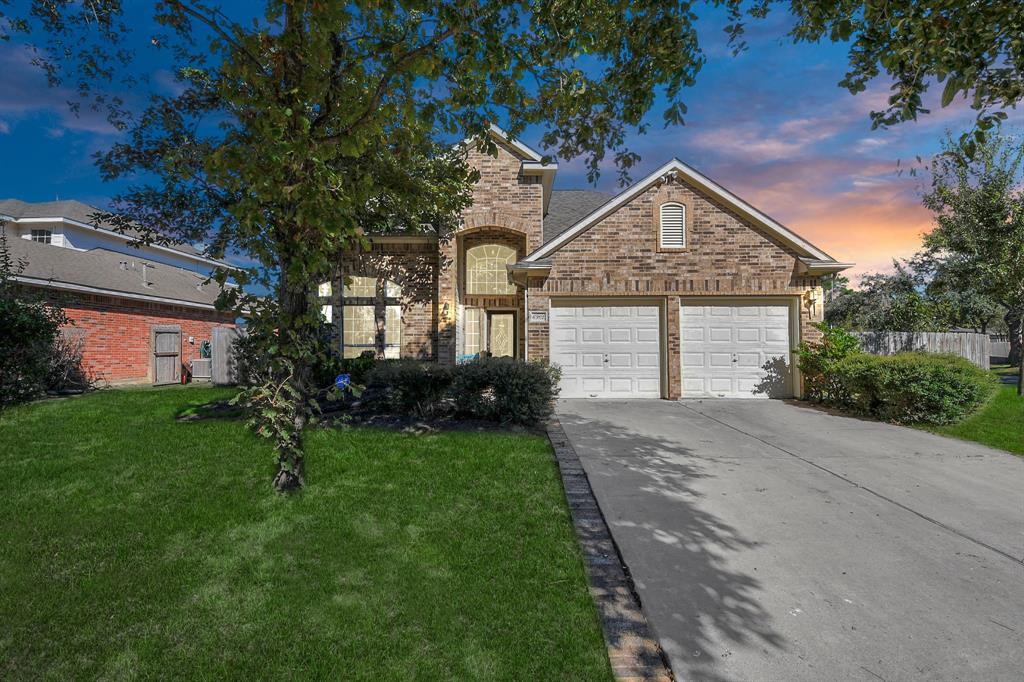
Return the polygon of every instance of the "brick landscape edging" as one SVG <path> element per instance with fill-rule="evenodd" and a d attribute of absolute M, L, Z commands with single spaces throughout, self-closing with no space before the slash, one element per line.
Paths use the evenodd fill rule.
<path fill-rule="evenodd" d="M 631 681 L 648 680 L 668 682 L 674 679 L 666 658 L 646 619 L 634 586 L 594 495 L 587 476 L 573 447 L 557 419 L 552 419 L 547 425 L 547 433 L 555 453 L 576 532 L 586 562 L 589 590 L 597 607 L 612 668 L 617 680 Z"/>

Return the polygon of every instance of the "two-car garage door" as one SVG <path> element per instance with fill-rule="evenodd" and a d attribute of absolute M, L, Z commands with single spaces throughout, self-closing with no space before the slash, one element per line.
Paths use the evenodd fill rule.
<path fill-rule="evenodd" d="M 790 307 L 786 304 L 729 304 L 705 305 L 696 302 L 683 304 L 680 316 L 682 397 L 786 397 L 792 395 L 790 371 Z M 626 306 L 552 306 L 550 321 L 550 358 L 562 369 L 561 398 L 657 398 L 662 396 L 662 344 L 660 307 L 654 304 Z"/>

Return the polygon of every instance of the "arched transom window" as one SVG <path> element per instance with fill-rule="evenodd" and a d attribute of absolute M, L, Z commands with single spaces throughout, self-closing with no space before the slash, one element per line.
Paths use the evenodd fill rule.
<path fill-rule="evenodd" d="M 506 266 L 514 263 L 516 259 L 516 250 L 508 246 L 497 244 L 484 244 L 469 248 L 466 252 L 466 294 L 497 295 L 515 294 L 516 290 L 515 284 L 510 283 Z"/>

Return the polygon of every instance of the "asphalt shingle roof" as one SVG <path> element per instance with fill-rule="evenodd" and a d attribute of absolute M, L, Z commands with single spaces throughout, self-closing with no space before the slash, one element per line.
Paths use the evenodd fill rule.
<path fill-rule="evenodd" d="M 138 257 L 102 249 L 79 251 L 54 245 L 38 243 L 25 239 L 8 237 L 6 242 L 13 261 L 24 260 L 27 264 L 20 276 L 48 281 L 92 287 L 123 293 L 158 297 L 193 303 L 213 304 L 220 292 L 216 283 L 203 284 L 205 277 L 180 268 L 160 263 L 150 262 Z"/>
<path fill-rule="evenodd" d="M 91 215 L 102 211 L 97 208 L 76 200 L 65 200 L 49 202 L 30 203 L 15 199 L 0 200 L 0 215 L 6 215 L 15 218 L 65 218 L 90 225 L 97 225 L 101 228 L 113 231 L 115 226 L 104 222 L 95 222 Z M 190 255 L 203 255 L 199 250 L 187 244 L 179 243 L 166 247 Z M 132 230 L 125 230 L 124 235 L 138 238 L 139 233 Z"/>
<path fill-rule="evenodd" d="M 547 214 L 543 222 L 543 235 L 545 244 L 568 229 L 581 219 L 614 197 L 613 194 L 592 190 L 553 190 L 551 196 Z"/>

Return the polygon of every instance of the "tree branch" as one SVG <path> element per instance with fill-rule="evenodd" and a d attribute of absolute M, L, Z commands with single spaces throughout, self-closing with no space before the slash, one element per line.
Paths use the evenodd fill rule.
<path fill-rule="evenodd" d="M 358 117 L 340 131 L 320 139 L 322 142 L 329 143 L 337 141 L 343 137 L 350 134 L 367 122 L 380 105 L 387 90 L 388 85 L 393 77 L 398 74 L 407 63 L 427 52 L 435 48 L 450 37 L 455 34 L 455 30 L 450 28 L 435 34 L 429 41 L 402 55 L 389 67 L 385 71 L 378 82 L 366 107 Z"/>
<path fill-rule="evenodd" d="M 214 18 L 215 12 L 203 5 L 196 6 L 209 13 L 209 16 L 204 15 L 199 9 L 195 9 L 180 0 L 170 0 L 171 4 L 187 15 L 199 21 L 208 27 L 252 62 L 262 73 L 266 74 L 267 70 L 263 62 L 220 25 Z"/>

